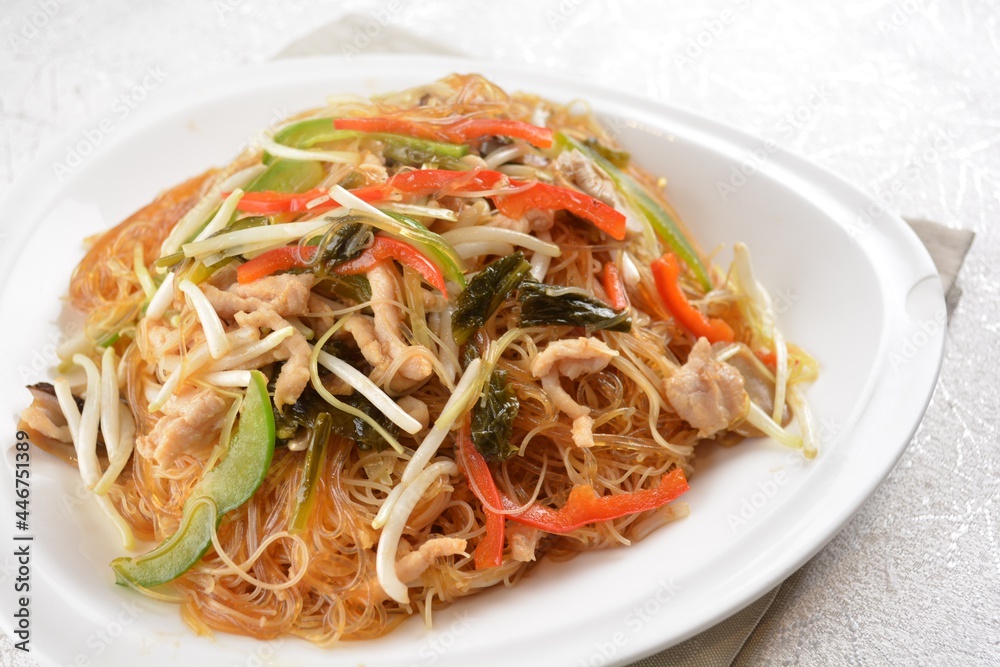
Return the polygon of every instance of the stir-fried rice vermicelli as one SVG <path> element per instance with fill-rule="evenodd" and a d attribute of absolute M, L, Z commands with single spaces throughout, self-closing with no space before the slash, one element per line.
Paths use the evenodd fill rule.
<path fill-rule="evenodd" d="M 321 644 L 381 636 L 406 618 L 496 584 L 512 585 L 543 555 L 560 561 L 586 550 L 625 545 L 688 513 L 681 496 L 699 443 L 710 438 L 727 446 L 763 433 L 811 458 L 817 452 L 801 387 L 816 376 L 816 363 L 779 333 L 767 294 L 754 278 L 748 248 L 737 242 L 728 272 L 710 265 L 664 197 L 664 185 L 636 166 L 581 103 L 563 106 L 529 94 L 509 94 L 478 75 L 455 76 L 370 100 L 338 97 L 261 135 L 260 146 L 172 189 L 90 244 L 70 283 L 70 305 L 84 317 L 83 331 L 63 347 L 56 381 L 30 386 L 35 401 L 20 416 L 34 443 L 73 464 L 122 539 L 124 554 L 110 565 L 119 583 L 180 605 L 184 620 L 197 632 L 226 631 L 262 638 L 294 635 Z"/>

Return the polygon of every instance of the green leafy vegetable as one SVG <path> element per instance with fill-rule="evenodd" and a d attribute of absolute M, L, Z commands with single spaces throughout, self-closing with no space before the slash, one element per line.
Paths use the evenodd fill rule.
<path fill-rule="evenodd" d="M 293 438 L 301 427 L 312 430 L 316 420 L 321 413 L 330 411 L 330 406 L 314 391 L 307 387 L 296 402 L 287 406 L 280 412 L 275 408 L 273 412 L 277 439 L 282 444 L 286 444 L 289 439 Z"/>
<path fill-rule="evenodd" d="M 516 252 L 511 255 L 494 260 L 472 279 L 466 288 L 457 298 L 457 306 L 452 316 L 452 326 L 454 339 L 459 346 L 466 343 L 476 330 L 487 322 L 520 285 L 530 270 L 530 265 L 526 260 L 522 252 Z"/>
<path fill-rule="evenodd" d="M 316 245 L 322 248 L 321 265 L 316 272 L 320 276 L 332 275 L 335 267 L 358 256 L 372 243 L 373 233 L 370 226 L 357 222 L 347 222 L 334 227 L 322 238 L 316 239 Z M 311 239 L 309 245 L 314 244 Z"/>
<path fill-rule="evenodd" d="M 483 393 L 483 397 L 473 408 L 471 419 L 471 428 L 472 440 L 480 454 L 490 463 L 502 462 L 519 450 L 512 442 L 513 423 L 519 409 L 519 400 L 510 382 L 506 371 L 496 369 L 492 373 Z"/>
<path fill-rule="evenodd" d="M 521 326 L 567 325 L 584 327 L 590 330 L 602 329 L 626 332 L 631 331 L 631 318 L 628 310 L 619 312 L 580 289 L 576 288 L 549 285 L 532 281 L 524 281 L 520 287 L 519 298 L 521 305 L 520 322 Z"/>
<path fill-rule="evenodd" d="M 329 427 L 331 433 L 354 441 L 363 452 L 373 449 L 380 451 L 389 446 L 386 440 L 367 422 L 330 405 L 312 387 L 307 387 L 295 403 L 285 408 L 283 413 L 274 412 L 277 437 L 284 442 L 293 437 L 301 426 L 314 432 L 319 416 L 325 413 L 329 415 Z M 398 436 L 399 428 L 361 394 L 356 392 L 349 395 L 336 397 L 342 402 L 364 413 L 375 421 L 394 437 Z"/>
<path fill-rule="evenodd" d="M 312 290 L 322 296 L 338 301 L 350 301 L 356 304 L 364 303 L 371 300 L 372 296 L 370 282 L 364 274 L 341 276 L 333 274 L 324 277 Z"/>
<path fill-rule="evenodd" d="M 353 440 L 362 451 L 374 450 L 379 451 L 389 447 L 389 443 L 367 422 L 357 417 L 331 407 L 331 433 Z M 398 438 L 399 427 L 390 420 L 366 398 L 357 391 L 347 396 L 337 397 L 344 403 L 362 412 L 375 421 L 394 438 Z"/>

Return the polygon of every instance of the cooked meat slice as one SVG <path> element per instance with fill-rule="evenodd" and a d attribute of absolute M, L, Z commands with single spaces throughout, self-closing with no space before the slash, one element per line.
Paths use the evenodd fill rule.
<path fill-rule="evenodd" d="M 331 373 L 322 377 L 321 381 L 325 388 L 334 396 L 349 396 L 356 390 L 349 384 L 337 376 Z"/>
<path fill-rule="evenodd" d="M 542 387 L 546 394 L 550 399 L 555 407 L 574 420 L 581 420 L 588 417 L 590 409 L 577 403 L 563 388 L 558 373 L 551 372 L 541 377 Z M 576 425 L 576 421 L 574 421 L 574 428 Z"/>
<path fill-rule="evenodd" d="M 515 231 L 523 233 L 527 233 L 548 231 L 554 224 L 553 212 L 536 209 L 529 209 L 522 218 L 515 219 L 509 218 L 499 213 L 494 214 L 486 225 Z"/>
<path fill-rule="evenodd" d="M 734 368 L 742 375 L 744 382 L 744 388 L 750 398 L 764 413 L 769 415 L 773 413 L 775 393 L 775 383 L 773 377 L 768 377 L 763 366 L 759 360 L 745 344 L 740 344 L 738 351 L 726 360 L 726 364 Z M 759 437 L 765 434 L 748 422 L 744 421 L 733 425 L 733 431 L 747 437 Z M 790 421 L 792 416 L 786 405 L 782 415 L 781 425 L 787 425 Z M 718 349 L 728 345 L 720 342 L 713 349 Z"/>
<path fill-rule="evenodd" d="M 595 444 L 593 431 L 594 423 L 593 419 L 589 414 L 589 409 L 588 414 L 577 416 L 573 421 L 571 431 L 571 436 L 576 446 L 581 447 L 591 447 Z"/>
<path fill-rule="evenodd" d="M 419 399 L 412 396 L 403 396 L 397 400 L 398 405 L 421 424 L 422 428 L 428 428 L 430 421 L 430 416 L 427 404 Z"/>
<path fill-rule="evenodd" d="M 238 276 L 237 264 L 233 263 L 229 263 L 213 272 L 206 282 L 201 284 L 202 288 L 205 284 L 209 284 L 223 290 L 227 289 L 237 282 Z"/>
<path fill-rule="evenodd" d="M 512 522 L 507 531 L 508 540 L 511 546 L 511 552 L 513 559 L 519 562 L 530 562 L 536 560 L 536 551 L 538 543 L 543 534 L 542 531 L 536 528 Z"/>
<path fill-rule="evenodd" d="M 310 272 L 300 274 L 283 274 L 268 276 L 243 285 L 237 283 L 228 288 L 232 293 L 245 298 L 254 298 L 262 300 L 281 315 L 301 315 L 308 312 L 308 305 L 311 289 L 315 282 L 315 276 Z"/>
<path fill-rule="evenodd" d="M 581 337 L 574 340 L 563 340 L 552 342 L 532 360 L 530 369 L 534 377 L 541 378 L 543 388 L 554 405 L 573 420 L 572 437 L 575 444 L 580 447 L 589 447 L 594 445 L 593 430 L 593 420 L 590 416 L 590 408 L 580 405 L 563 389 L 559 376 L 563 375 L 572 380 L 577 379 L 583 375 L 598 372 L 604 369 L 613 357 L 619 356 L 617 352 L 598 339 L 590 337 Z"/>
<path fill-rule="evenodd" d="M 334 317 L 328 313 L 343 308 L 343 305 L 316 294 L 312 293 L 309 298 L 308 305 L 308 316 L 311 321 L 310 325 L 316 333 L 317 337 L 321 335 L 334 325 L 336 321 Z"/>
<path fill-rule="evenodd" d="M 306 315 L 309 311 L 309 299 L 315 278 L 311 273 L 283 274 L 266 277 L 245 285 L 234 283 L 225 292 L 210 284 L 202 285 L 202 290 L 221 318 L 231 320 L 237 311 L 250 312 L 264 308 L 269 309 L 284 317 Z"/>
<path fill-rule="evenodd" d="M 563 151 L 555 162 L 556 170 L 585 193 L 615 208 L 620 208 L 620 198 L 612 181 L 605 175 L 597 170 L 591 160 L 575 149 L 570 151 Z"/>
<path fill-rule="evenodd" d="M 266 328 L 275 331 L 291 325 L 284 317 L 305 315 L 309 313 L 311 298 L 311 289 L 315 280 L 312 274 L 283 274 L 266 277 L 245 285 L 234 283 L 225 291 L 208 284 L 202 286 L 204 293 L 221 318 L 237 322 L 241 327 Z M 294 403 L 310 380 L 309 365 L 311 348 L 303 335 L 297 330 L 283 341 L 280 346 L 260 359 L 250 362 L 249 367 L 258 367 L 273 360 L 286 361 L 276 381 L 274 401 L 279 410 L 285 405 Z"/>
<path fill-rule="evenodd" d="M 72 443 L 72 436 L 68 424 L 55 395 L 53 386 L 48 383 L 40 383 L 28 387 L 33 397 L 33 402 L 21 412 L 21 420 L 30 428 L 48 438 L 66 443 Z"/>
<path fill-rule="evenodd" d="M 548 374 L 553 370 L 571 379 L 576 379 L 582 375 L 597 372 L 605 368 L 612 358 L 618 356 L 618 352 L 609 347 L 599 339 L 591 337 L 580 337 L 573 340 L 561 340 L 550 343 L 531 363 L 531 373 L 538 378 Z"/>
<path fill-rule="evenodd" d="M 357 170 L 366 176 L 368 182 L 385 182 L 388 178 L 387 170 L 381 159 L 376 155 L 370 152 L 367 152 Z"/>
<path fill-rule="evenodd" d="M 680 417 L 698 431 L 698 437 L 706 438 L 729 428 L 743 419 L 749 408 L 749 397 L 744 388 L 744 379 L 736 369 L 725 363 L 714 360 L 710 343 L 704 338 L 700 338 L 690 352 L 687 362 L 665 382 L 666 397 Z"/>
<path fill-rule="evenodd" d="M 514 219 L 498 213 L 491 217 L 489 221 L 485 226 L 489 226 L 524 233 L 529 233 L 531 229 L 529 221 L 525 217 Z"/>
<path fill-rule="evenodd" d="M 273 359 L 285 360 L 275 384 L 274 399 L 275 407 L 280 411 L 284 406 L 295 403 L 310 380 L 309 362 L 312 350 L 302 333 L 296 330 L 273 351 Z M 241 327 L 267 328 L 274 331 L 291 325 L 272 309 L 265 307 L 249 313 L 239 312 L 233 316 Z"/>
<path fill-rule="evenodd" d="M 152 322 L 144 319 L 143 324 L 149 346 L 149 355 L 153 360 L 158 359 L 168 352 L 177 348 L 180 338 L 178 330 L 160 323 L 160 321 Z"/>
<path fill-rule="evenodd" d="M 629 207 L 625 204 L 610 178 L 595 167 L 591 160 L 584 156 L 579 150 L 574 150 L 561 153 L 554 164 L 558 173 L 566 180 L 587 194 L 607 204 L 626 216 L 627 220 L 626 227 L 630 234 L 642 233 L 643 224 L 637 220 Z"/>
<path fill-rule="evenodd" d="M 376 336 L 373 318 L 355 313 L 349 316 L 343 326 L 342 330 L 353 337 L 365 359 L 375 368 L 377 373 L 382 373 L 387 369 L 389 362 Z M 379 381 L 380 375 L 374 378 Z"/>
<path fill-rule="evenodd" d="M 376 381 L 386 384 L 394 391 L 406 391 L 428 379 L 433 371 L 432 361 L 433 356 L 427 348 L 417 345 L 411 346 L 404 341 L 401 334 L 402 317 L 398 302 L 398 285 L 395 270 L 389 263 L 383 262 L 373 267 L 367 274 L 372 290 L 371 306 L 374 314 L 374 321 L 354 315 L 344 326 L 355 338 L 365 358 L 377 369 Z M 393 377 L 387 377 L 390 367 L 399 356 L 406 356 Z"/>
<path fill-rule="evenodd" d="M 438 558 L 465 553 L 466 540 L 462 539 L 442 537 L 430 538 L 416 550 L 409 553 L 398 560 L 396 564 L 396 573 L 400 580 L 405 583 L 412 582 L 421 576 L 433 563 Z"/>
<path fill-rule="evenodd" d="M 27 387 L 33 396 L 33 402 L 22 411 L 17 428 L 27 433 L 32 444 L 76 467 L 77 459 L 70 432 L 64 415 L 56 397 L 53 384 L 42 382 Z M 99 452 L 103 451 L 103 439 L 98 431 L 98 444 Z M 78 409 L 83 410 L 83 400 L 74 396 Z"/>
<path fill-rule="evenodd" d="M 206 455 L 208 450 L 218 439 L 229 404 L 223 397 L 208 389 L 187 385 L 167 401 L 162 410 L 162 414 L 149 434 L 136 438 L 136 449 L 144 458 L 151 459 L 162 468 L 170 468 L 181 455 L 188 454 L 198 457 Z"/>

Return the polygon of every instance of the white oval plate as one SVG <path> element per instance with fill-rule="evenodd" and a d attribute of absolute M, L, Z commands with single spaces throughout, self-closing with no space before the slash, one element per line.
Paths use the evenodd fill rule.
<path fill-rule="evenodd" d="M 821 454 L 811 463 L 769 441 L 750 441 L 734 449 L 704 448 L 687 497 L 692 515 L 631 547 L 586 554 L 565 564 L 545 562 L 513 589 L 495 589 L 435 613 L 432 631 L 414 618 L 385 638 L 322 650 L 297 640 L 263 642 L 218 633 L 213 639 L 194 636 L 180 620 L 177 606 L 149 601 L 115 585 L 107 562 L 121 553 L 116 538 L 80 485 L 76 472 L 38 451 L 32 455 L 30 646 L 44 664 L 279 664 L 450 665 L 475 664 L 490 655 L 525 664 L 619 665 L 672 645 L 726 618 L 780 582 L 831 539 L 887 475 L 911 438 L 932 393 L 943 352 L 945 308 L 936 271 L 926 251 L 904 222 L 834 175 L 790 153 L 694 114 L 599 87 L 500 64 L 408 56 L 363 58 L 347 64 L 337 58 L 281 61 L 213 77 L 190 86 L 157 90 L 132 113 L 119 108 L 81 128 L 30 168 L 1 206 L 0 316 L 4 323 L 1 391 L 7 433 L 13 435 L 16 415 L 30 400 L 23 384 L 43 379 L 42 369 L 52 364 L 63 295 L 85 236 L 112 226 L 167 187 L 228 159 L 260 128 L 291 112 L 320 104 L 327 94 L 385 92 L 429 81 L 452 72 L 480 71 L 509 89 L 521 89 L 562 101 L 584 99 L 620 133 L 620 140 L 642 166 L 669 179 L 669 194 L 704 248 L 724 247 L 717 260 L 725 265 L 734 241 L 748 242 L 762 281 L 776 300 L 785 336 L 816 355 L 823 373 L 808 393 L 822 437 Z M 11 633 L 15 560 L 6 557 L 2 625 Z M 2 553 L 13 553 L 14 505 L 2 524 Z M 7 448 L 3 498 L 12 499 L 13 452 Z"/>

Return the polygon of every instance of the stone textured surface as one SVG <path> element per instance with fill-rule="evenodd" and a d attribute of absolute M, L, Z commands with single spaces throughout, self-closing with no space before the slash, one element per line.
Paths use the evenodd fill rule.
<path fill-rule="evenodd" d="M 92 2 L 45 0 L 4 0 L 0 20 L 0 188 L 7 189 L 43 148 L 84 119 L 123 113 L 153 71 L 171 81 L 266 60 L 322 24 L 345 19 L 359 30 L 386 22 L 364 49 L 392 50 L 400 30 L 441 51 L 507 60 L 593 78 L 596 82 L 683 106 L 776 141 L 828 167 L 905 214 L 974 230 L 978 236 L 957 283 L 965 292 L 949 323 L 949 340 L 939 387 L 922 425 L 895 471 L 846 529 L 786 585 L 739 658 L 740 664 L 998 664 L 1000 653 L 1000 548 L 998 544 L 998 454 L 1000 314 L 997 224 L 1000 126 L 1000 31 L 997 2 L 912 0 L 782 3 L 771 0 L 712 0 L 693 6 L 680 2 L 529 2 L 403 3 L 399 0 L 271 3 L 258 0 Z M 33 665 L 3 640 L 0 665 Z"/>

